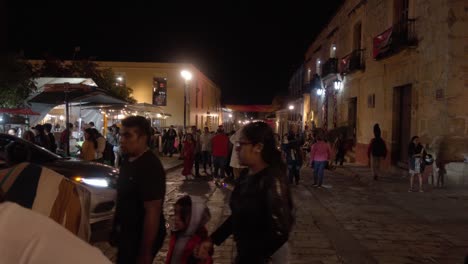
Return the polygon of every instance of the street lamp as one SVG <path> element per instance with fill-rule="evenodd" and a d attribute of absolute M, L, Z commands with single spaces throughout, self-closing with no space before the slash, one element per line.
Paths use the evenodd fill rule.
<path fill-rule="evenodd" d="M 289 105 L 289 110 L 294 110 L 294 105 Z"/>
<path fill-rule="evenodd" d="M 185 80 L 184 91 L 184 131 L 186 131 L 186 114 L 187 96 L 187 91 L 189 82 L 192 78 L 192 73 L 186 70 L 182 70 L 184 71 L 181 71 L 181 75 L 184 79 Z"/>

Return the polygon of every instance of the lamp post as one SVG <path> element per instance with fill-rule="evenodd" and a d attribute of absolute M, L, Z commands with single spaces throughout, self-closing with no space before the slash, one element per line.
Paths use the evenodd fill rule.
<path fill-rule="evenodd" d="M 189 82 L 192 78 L 192 73 L 186 70 L 182 70 L 184 71 L 181 71 L 181 75 L 184 79 L 185 80 L 184 91 L 184 132 L 186 132 L 186 115 L 187 97 L 187 91 Z"/>

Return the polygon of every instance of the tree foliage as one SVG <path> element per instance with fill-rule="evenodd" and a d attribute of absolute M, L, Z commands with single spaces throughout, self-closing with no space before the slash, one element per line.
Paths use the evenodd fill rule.
<path fill-rule="evenodd" d="M 0 54 L 0 107 L 11 108 L 21 107 L 24 106 L 25 102 L 29 95 L 37 89 L 33 80 L 34 74 L 31 64 L 26 61 L 23 57 L 15 54 Z"/>
<path fill-rule="evenodd" d="M 106 91 L 111 95 L 131 103 L 135 103 L 136 101 L 132 96 L 132 89 L 125 84 L 117 82 L 115 74 L 112 69 L 109 68 L 101 69 L 96 62 L 89 60 L 80 60 L 72 61 L 69 63 L 64 63 L 63 61 L 53 58 L 46 58 L 46 60 L 40 65 L 36 71 L 37 76 L 44 77 L 72 77 L 91 78 L 96 83 L 98 87 Z"/>

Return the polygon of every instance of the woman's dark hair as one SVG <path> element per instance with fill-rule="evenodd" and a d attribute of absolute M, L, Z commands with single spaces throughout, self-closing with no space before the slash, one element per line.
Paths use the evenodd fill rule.
<path fill-rule="evenodd" d="M 413 143 L 415 139 L 419 138 L 419 136 L 413 136 L 410 141 L 410 143 Z"/>
<path fill-rule="evenodd" d="M 281 170 L 286 169 L 285 165 L 282 160 L 281 156 L 281 152 L 277 150 L 276 143 L 274 133 L 272 129 L 269 125 L 264 122 L 255 122 L 247 125 L 243 128 L 242 132 L 243 136 L 245 136 L 247 140 L 254 144 L 260 143 L 264 145 L 261 153 L 262 158 L 268 165 L 277 167 L 278 165 Z"/>
<path fill-rule="evenodd" d="M 181 211 L 181 219 L 184 223 L 188 224 L 190 220 L 192 209 L 192 202 L 190 196 L 186 195 L 177 200 L 175 204 L 175 206 L 179 206 Z"/>
<path fill-rule="evenodd" d="M 187 141 L 190 136 L 190 140 L 193 141 L 194 141 L 194 135 L 190 133 L 187 133 L 186 135 L 186 139 Z"/>
<path fill-rule="evenodd" d="M 93 142 L 95 148 L 99 147 L 98 146 L 97 137 L 97 130 L 91 128 L 87 128 L 83 131 L 86 133 L 90 135 L 90 139 L 88 139 L 92 142 Z"/>

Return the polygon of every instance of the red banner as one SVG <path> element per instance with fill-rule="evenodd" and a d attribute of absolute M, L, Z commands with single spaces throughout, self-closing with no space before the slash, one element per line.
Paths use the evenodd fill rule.
<path fill-rule="evenodd" d="M 373 57 L 375 58 L 379 56 L 381 54 L 387 52 L 390 47 L 391 41 L 392 43 L 392 38 L 391 38 L 393 30 L 393 27 L 391 27 L 373 39 Z"/>

